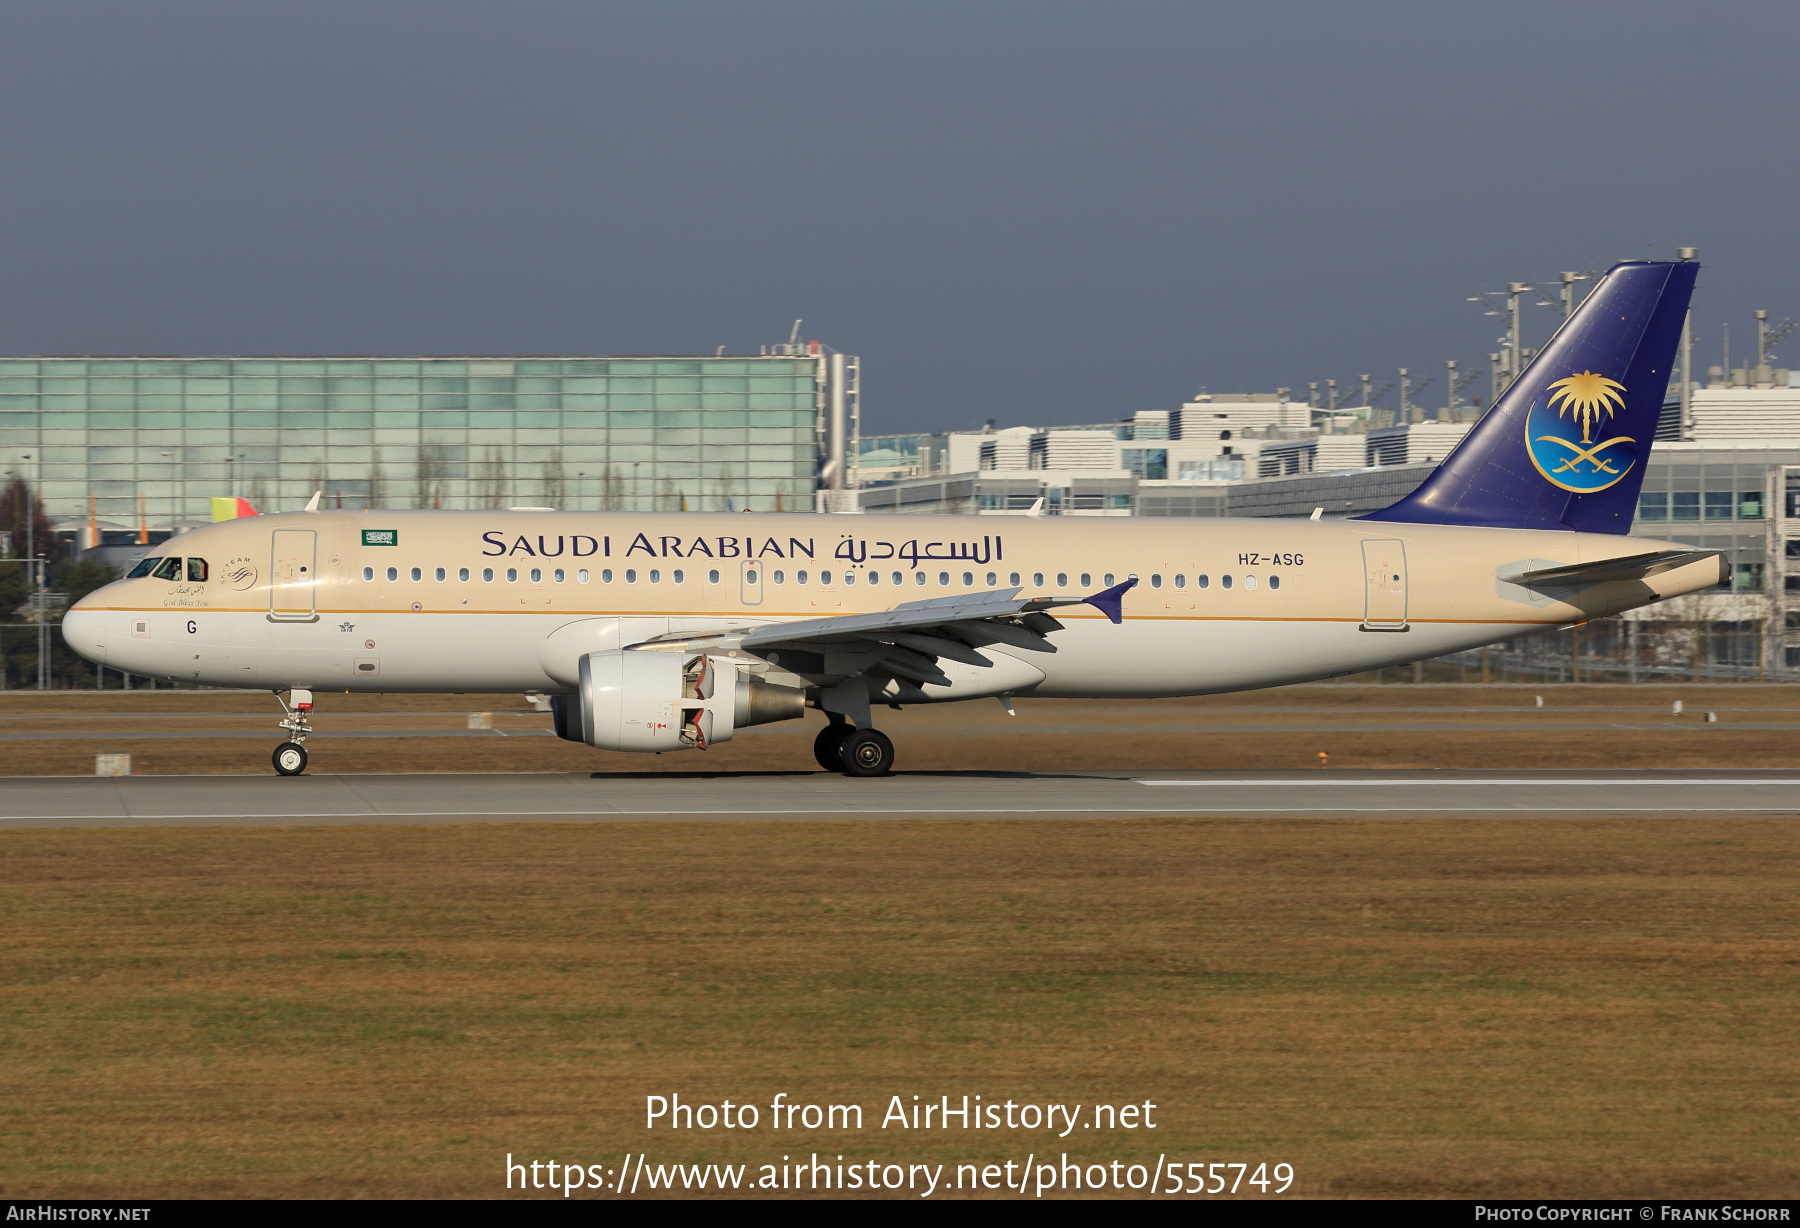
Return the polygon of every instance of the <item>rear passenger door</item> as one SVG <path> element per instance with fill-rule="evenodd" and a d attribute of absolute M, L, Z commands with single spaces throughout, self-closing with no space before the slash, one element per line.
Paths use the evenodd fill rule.
<path fill-rule="evenodd" d="M 1397 539 L 1365 539 L 1362 543 L 1365 580 L 1365 617 L 1361 629 L 1373 631 L 1406 631 L 1408 590 L 1406 560 L 1403 543 Z"/>

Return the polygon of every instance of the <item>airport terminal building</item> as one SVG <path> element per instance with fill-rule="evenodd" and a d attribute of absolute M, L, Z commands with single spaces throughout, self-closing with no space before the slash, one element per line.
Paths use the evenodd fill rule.
<path fill-rule="evenodd" d="M 66 531 L 88 524 L 90 505 L 109 541 L 147 526 L 157 533 L 211 520 L 209 497 L 238 494 L 264 510 L 297 510 L 318 490 L 326 506 L 485 508 L 525 505 L 632 510 L 811 509 L 834 409 L 855 415 L 857 362 L 814 342 L 753 356 L 562 358 L 17 358 L 0 360 L 0 465 L 40 490 L 50 519 Z"/>

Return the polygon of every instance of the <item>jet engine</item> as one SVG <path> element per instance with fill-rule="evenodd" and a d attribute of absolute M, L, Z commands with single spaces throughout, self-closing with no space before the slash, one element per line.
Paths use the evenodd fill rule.
<path fill-rule="evenodd" d="M 706 747 L 729 740 L 738 728 L 803 716 L 804 691 L 775 685 L 741 673 L 731 658 L 650 651 L 619 650 L 588 653 L 580 659 L 577 693 L 551 697 L 556 735 L 605 750 L 661 752 Z"/>

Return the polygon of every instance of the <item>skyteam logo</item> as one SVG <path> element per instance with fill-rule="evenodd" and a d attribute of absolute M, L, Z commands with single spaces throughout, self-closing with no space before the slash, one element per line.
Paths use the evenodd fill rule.
<path fill-rule="evenodd" d="M 1638 457 L 1637 440 L 1624 434 L 1605 437 L 1616 412 L 1624 408 L 1622 383 L 1586 370 L 1551 384 L 1547 402 L 1534 402 L 1525 422 L 1527 452 L 1540 473 L 1557 488 L 1584 494 L 1600 492 L 1621 481 Z"/>

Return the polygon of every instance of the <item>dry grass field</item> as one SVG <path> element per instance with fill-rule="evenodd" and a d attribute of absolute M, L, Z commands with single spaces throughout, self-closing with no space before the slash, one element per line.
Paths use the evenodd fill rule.
<path fill-rule="evenodd" d="M 41 1196 L 504 1196 L 504 1155 L 615 1167 L 628 1151 L 663 1162 L 778 1163 L 783 1155 L 957 1165 L 1041 1159 L 1289 1162 L 1301 1196 L 1800 1196 L 1800 827 L 1790 818 L 1431 819 L 1386 820 L 1218 819 L 0 830 L 0 1195 Z M 967 723 L 898 714 L 902 766 L 1293 767 L 1330 749 L 1332 767 L 1794 766 L 1800 691 L 1764 687 L 1678 688 L 1690 713 L 1672 719 L 1661 688 L 1571 688 L 1512 690 L 1323 687 L 1176 705 L 973 705 Z M 969 1095 L 1027 1103 L 1156 1103 L 1157 1131 L 907 1133 L 878 1126 L 889 1096 Z M 315 770 L 394 770 L 644 766 L 542 738 L 321 739 Z M 1 772 L 91 771 L 95 751 L 132 749 L 140 771 L 263 770 L 272 740 L 0 742 Z M 861 1103 L 862 1131 L 744 1132 L 643 1130 L 644 1097 L 675 1092 L 692 1101 Z M 262 708 L 266 696 L 164 694 L 0 698 L 0 733 L 58 723 L 48 705 L 165 707 L 161 722 Z M 457 728 L 467 710 L 523 708 L 516 696 L 326 702 L 326 727 Z M 708 767 L 803 765 L 806 734 L 755 733 L 709 754 Z"/>
<path fill-rule="evenodd" d="M 1794 1195 L 1800 1192 L 1800 993 L 1794 824 L 1786 821 L 1206 821 L 573 826 L 0 832 L 5 948 L 0 958 L 0 1191 L 7 1195 L 498 1195 L 504 1155 L 614 1164 L 629 1150 L 658 1160 L 763 1162 L 817 1150 L 854 1159 L 1001 1162 L 1066 1150 L 1086 1158 L 1288 1161 L 1300 1195 Z M 1042 1131 L 905 1135 L 875 1125 L 891 1094 L 1065 1102 L 1156 1102 L 1159 1129 L 1058 1140 Z M 643 1097 L 674 1091 L 692 1100 L 860 1102 L 870 1115 L 863 1132 L 646 1133 Z"/>

